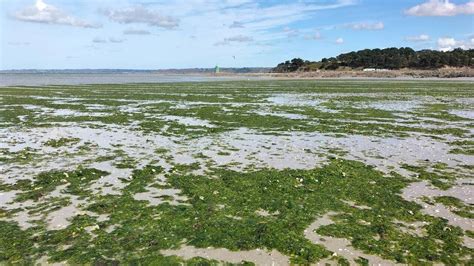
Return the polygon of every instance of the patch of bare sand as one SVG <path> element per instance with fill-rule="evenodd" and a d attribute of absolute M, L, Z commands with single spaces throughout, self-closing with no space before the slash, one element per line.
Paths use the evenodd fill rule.
<path fill-rule="evenodd" d="M 169 256 L 173 255 L 188 259 L 199 257 L 232 263 L 240 263 L 244 261 L 252 262 L 258 265 L 279 266 L 290 265 L 288 257 L 275 250 L 271 251 L 263 250 L 259 249 L 247 251 L 232 251 L 222 248 L 198 248 L 185 245 L 175 250 L 164 250 L 160 252 L 164 255 Z"/>

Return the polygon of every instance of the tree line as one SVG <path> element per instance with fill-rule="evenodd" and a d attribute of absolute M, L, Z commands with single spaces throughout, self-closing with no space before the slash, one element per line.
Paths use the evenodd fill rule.
<path fill-rule="evenodd" d="M 334 70 L 346 68 L 359 69 L 367 68 L 384 69 L 389 69 L 393 70 L 405 68 L 420 69 L 436 69 L 444 67 L 474 67 L 474 49 L 465 50 L 460 48 L 450 51 L 445 52 L 434 50 L 426 50 L 416 51 L 411 48 L 388 48 L 386 49 L 368 49 L 341 54 L 336 57 L 324 58 L 318 62 L 305 60 L 297 58 L 279 64 L 273 70 L 273 72 L 286 72 L 305 71 L 328 70 Z"/>

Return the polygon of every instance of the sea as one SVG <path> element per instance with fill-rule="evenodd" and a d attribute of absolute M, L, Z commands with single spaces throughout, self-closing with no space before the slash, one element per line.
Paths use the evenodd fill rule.
<path fill-rule="evenodd" d="M 0 73 L 0 87 L 13 86 L 34 86 L 57 85 L 70 85 L 93 84 L 117 84 L 140 83 L 161 83 L 184 82 L 196 82 L 219 81 L 252 80 L 264 79 L 262 77 L 242 75 L 223 75 L 201 74 L 169 74 L 146 72 L 132 72 L 130 73 Z"/>

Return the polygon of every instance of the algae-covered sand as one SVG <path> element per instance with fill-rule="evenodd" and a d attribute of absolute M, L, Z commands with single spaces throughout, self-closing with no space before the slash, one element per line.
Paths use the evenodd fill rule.
<path fill-rule="evenodd" d="M 314 81 L 246 81 L 155 84 L 0 87 L 0 264 L 68 263 L 73 264 L 245 264 L 271 265 L 304 264 L 474 264 L 474 85 L 470 82 L 424 81 Z"/>

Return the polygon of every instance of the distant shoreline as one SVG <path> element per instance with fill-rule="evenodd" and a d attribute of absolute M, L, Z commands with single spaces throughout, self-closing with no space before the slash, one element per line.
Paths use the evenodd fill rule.
<path fill-rule="evenodd" d="M 191 76 L 214 77 L 245 76 L 276 78 L 358 78 L 362 77 L 368 78 L 457 78 L 474 77 L 474 68 L 467 67 L 459 68 L 452 68 L 448 67 L 428 70 L 414 69 L 385 70 L 373 69 L 369 72 L 362 69 L 347 69 L 329 70 L 307 71 L 281 72 L 272 72 L 272 68 L 256 67 L 242 68 L 221 68 L 220 73 L 215 73 L 214 69 L 208 68 L 170 69 L 161 69 L 151 70 L 145 69 L 141 70 L 127 69 L 56 69 L 44 70 L 38 69 L 10 70 L 0 70 L 0 75 L 18 74 L 53 75 L 111 75 L 115 74 L 140 75 L 175 76 Z"/>
<path fill-rule="evenodd" d="M 0 87 L 19 86 L 79 85 L 110 84 L 165 83 L 192 82 L 212 82 L 235 81 L 294 80 L 338 80 L 342 81 L 346 80 L 389 81 L 431 81 L 474 82 L 474 75 L 468 76 L 453 76 L 453 74 L 447 73 L 439 74 L 435 72 L 423 72 L 417 71 L 408 73 L 400 71 L 395 71 L 371 73 L 360 71 L 323 71 L 319 72 L 302 72 L 280 73 L 227 73 L 225 72 L 217 74 L 211 73 L 190 73 L 186 74 L 172 73 L 143 72 L 121 73 L 0 73 Z"/>
<path fill-rule="evenodd" d="M 454 77 L 450 78 L 442 77 L 413 77 L 409 76 L 387 77 L 380 77 L 358 76 L 348 76 L 334 77 L 312 76 L 296 76 L 272 75 L 267 77 L 268 80 L 342 80 L 348 80 L 348 81 L 352 80 L 357 81 L 357 80 L 362 81 L 366 80 L 369 81 L 467 81 L 474 82 L 474 77 Z"/>
<path fill-rule="evenodd" d="M 301 71 L 281 73 L 254 74 L 261 76 L 267 76 L 277 78 L 309 79 L 316 79 L 321 78 L 325 79 L 329 78 L 344 79 L 358 79 L 363 78 L 368 79 L 406 79 L 410 80 L 415 79 L 436 79 L 434 80 L 443 79 L 455 79 L 466 78 L 471 81 L 474 76 L 474 68 L 464 68 L 445 68 L 430 70 L 404 69 L 398 70 L 371 71 L 355 70 L 337 70 L 311 71 L 305 72 Z"/>

